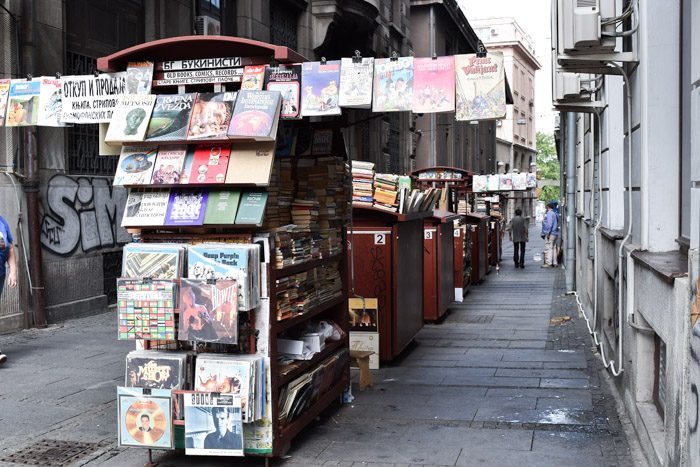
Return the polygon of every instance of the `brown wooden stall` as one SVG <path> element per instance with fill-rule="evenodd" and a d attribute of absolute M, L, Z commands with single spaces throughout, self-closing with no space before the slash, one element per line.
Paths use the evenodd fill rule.
<path fill-rule="evenodd" d="M 438 321 L 446 314 L 449 307 L 454 301 L 454 220 L 461 218 L 457 214 L 445 211 L 435 210 L 430 217 L 424 219 L 424 231 L 423 250 L 424 254 L 423 267 L 423 316 L 425 321 Z"/>
<path fill-rule="evenodd" d="M 470 278 L 471 284 L 478 284 L 482 282 L 489 271 L 488 255 L 489 245 L 488 239 L 489 223 L 490 216 L 479 213 L 470 213 L 465 216 L 466 223 L 470 227 L 472 239 L 472 245 L 471 254 L 472 266 Z"/>

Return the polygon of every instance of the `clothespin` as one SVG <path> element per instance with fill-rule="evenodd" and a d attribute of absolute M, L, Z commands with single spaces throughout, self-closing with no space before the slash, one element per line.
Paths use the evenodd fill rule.
<path fill-rule="evenodd" d="M 94 70 L 93 75 L 95 76 L 93 77 L 98 77 L 100 73 L 100 71 L 98 70 Z"/>
<path fill-rule="evenodd" d="M 360 63 L 362 62 L 362 58 L 361 54 L 359 50 L 355 50 L 354 53 L 355 54 L 352 58 L 353 63 Z"/>
<path fill-rule="evenodd" d="M 151 388 L 143 388 L 142 390 L 142 394 L 145 395 L 151 395 L 152 393 Z"/>
<path fill-rule="evenodd" d="M 398 55 L 396 51 L 394 51 L 391 56 L 390 59 L 392 61 L 398 61 Z"/>
<path fill-rule="evenodd" d="M 206 279 L 206 283 L 209 285 L 216 285 L 217 279 L 214 277 L 210 277 Z"/>
<path fill-rule="evenodd" d="M 477 44 L 477 51 L 476 53 L 477 57 L 482 58 L 486 57 L 487 51 L 482 41 L 480 39 Z"/>
<path fill-rule="evenodd" d="M 321 65 L 326 65 L 327 62 L 326 57 L 321 57 L 320 62 Z"/>
<path fill-rule="evenodd" d="M 32 81 L 33 77 L 31 74 L 27 74 L 26 76 L 26 80 L 28 81 Z"/>
<path fill-rule="evenodd" d="M 153 282 L 153 278 L 151 277 L 143 277 L 142 282 L 146 284 L 152 283 Z"/>
<path fill-rule="evenodd" d="M 432 54 L 432 59 L 435 60 L 437 59 L 437 54 L 435 53 Z"/>
<path fill-rule="evenodd" d="M 62 75 L 60 72 L 56 72 L 55 75 L 56 79 L 61 79 Z"/>
<path fill-rule="evenodd" d="M 279 66 L 279 65 L 275 58 L 273 57 L 272 57 L 269 65 L 271 68 L 275 68 Z"/>

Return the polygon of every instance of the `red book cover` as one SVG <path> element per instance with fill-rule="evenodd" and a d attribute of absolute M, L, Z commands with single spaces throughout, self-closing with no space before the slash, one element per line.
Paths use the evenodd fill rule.
<path fill-rule="evenodd" d="M 189 184 L 223 184 L 225 181 L 226 173 L 229 161 L 231 148 L 230 145 L 220 145 L 218 146 L 197 146 L 195 150 L 188 181 Z"/>

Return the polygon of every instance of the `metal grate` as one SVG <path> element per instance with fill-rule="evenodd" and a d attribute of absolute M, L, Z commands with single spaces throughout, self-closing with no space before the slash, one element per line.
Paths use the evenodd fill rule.
<path fill-rule="evenodd" d="M 274 7 L 270 7 L 270 35 L 271 43 L 276 45 L 285 46 L 290 48 L 296 50 L 298 46 L 298 29 L 297 25 L 299 16 L 299 10 L 287 2 L 276 1 Z"/>
<path fill-rule="evenodd" d="M 106 442 L 98 443 L 80 442 L 45 439 L 39 441 L 28 447 L 14 453 L 6 455 L 0 459 L 0 462 L 4 462 L 27 465 L 39 465 L 66 466 L 71 464 L 78 460 L 82 459 L 100 449 L 111 444 Z"/>

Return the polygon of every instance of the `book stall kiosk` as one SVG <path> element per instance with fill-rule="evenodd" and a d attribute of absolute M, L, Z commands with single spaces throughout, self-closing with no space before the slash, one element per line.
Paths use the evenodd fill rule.
<path fill-rule="evenodd" d="M 460 219 L 454 222 L 454 268 L 454 302 L 463 302 L 466 294 L 469 290 L 471 283 L 470 277 L 472 269 L 471 254 L 471 229 L 466 223 L 465 216 L 461 215 Z"/>
<path fill-rule="evenodd" d="M 485 278 L 489 271 L 489 264 L 488 260 L 489 248 L 489 243 L 488 239 L 489 231 L 489 222 L 490 218 L 487 214 L 473 212 L 466 215 L 465 219 L 470 231 L 471 237 L 471 266 L 470 283 L 474 285 L 481 283 Z"/>
<path fill-rule="evenodd" d="M 292 440 L 325 409 L 341 399 L 342 394 L 349 386 L 347 296 L 347 264 L 343 246 L 346 242 L 340 224 L 347 222 L 348 208 L 336 228 L 341 239 L 338 251 L 314 259 L 280 267 L 275 258 L 281 254 L 274 232 L 264 232 L 263 224 L 249 225 L 209 225 L 194 227 L 145 226 L 132 229 L 144 244 L 152 242 L 167 243 L 240 242 L 241 236 L 256 236 L 261 245 L 260 305 L 252 310 L 239 313 L 238 345 L 217 344 L 172 340 L 141 340 L 144 350 L 187 351 L 196 358 L 202 348 L 217 355 L 258 354 L 265 363 L 265 374 L 255 380 L 264 388 L 261 393 L 264 416 L 243 424 L 244 445 L 239 455 L 254 455 L 269 458 L 283 455 L 289 448 Z M 294 63 L 305 62 L 305 58 L 286 47 L 240 38 L 220 36 L 188 36 L 160 40 L 138 45 L 97 60 L 98 70 L 105 72 L 125 71 L 127 63 L 148 60 L 157 64 L 152 94 L 162 94 L 230 90 L 237 91 L 241 80 L 226 79 L 208 84 L 158 86 L 159 64 L 171 61 L 213 59 L 220 57 L 240 57 L 240 62 L 232 66 Z M 278 317 L 278 301 L 283 283 L 304 274 L 313 274 L 318 268 L 336 268 L 343 288 L 334 298 L 323 300 L 300 313 L 282 319 Z M 303 329 L 311 320 L 327 319 L 342 329 L 337 340 L 321 343 L 312 358 L 282 362 L 278 361 L 283 333 Z M 187 428 L 187 402 L 185 402 L 185 416 L 171 414 L 174 447 L 185 447 L 185 432 Z M 230 391 L 194 393 L 191 380 L 189 387 L 173 391 L 173 401 L 201 396 L 219 399 Z M 347 160 L 339 131 L 334 130 L 331 154 L 315 154 L 311 159 L 333 156 Z M 303 155 L 284 159 L 291 164 L 293 175 L 287 180 L 298 188 L 302 171 L 296 166 Z M 256 190 L 268 190 L 271 198 L 281 182 L 273 175 L 268 185 Z M 291 396 L 293 405 L 284 419 L 281 414 L 283 402 L 289 402 Z M 309 383 L 301 389 L 291 387 L 291 383 L 303 380 L 308 376 Z M 308 122 L 296 121 L 289 126 L 302 130 Z M 273 165 L 280 162 L 279 138 Z M 350 204 L 344 191 L 345 206 L 338 206 L 340 211 Z M 231 143 L 231 141 L 208 141 L 204 143 Z M 194 144 L 185 140 L 167 143 Z M 343 174 L 344 186 L 348 184 L 347 174 Z M 296 232 L 301 236 L 309 236 L 310 232 Z M 175 279 L 175 286 L 185 280 Z M 152 391 L 143 389 L 145 395 Z"/>
<path fill-rule="evenodd" d="M 454 222 L 460 219 L 460 215 L 446 211 L 434 210 L 431 216 L 424 219 L 424 232 L 423 249 L 424 253 L 423 268 L 423 316 L 426 321 L 437 321 L 443 318 L 449 307 L 454 302 L 455 284 L 454 255 L 455 231 Z"/>
<path fill-rule="evenodd" d="M 423 219 L 429 216 L 431 212 L 420 212 L 405 214 L 394 213 L 372 207 L 353 206 L 352 225 L 347 231 L 351 242 L 348 253 L 354 280 L 354 293 L 359 296 L 378 299 L 379 354 L 380 362 L 390 362 L 400 354 L 412 341 L 423 326 Z"/>

